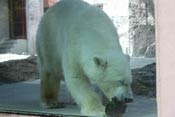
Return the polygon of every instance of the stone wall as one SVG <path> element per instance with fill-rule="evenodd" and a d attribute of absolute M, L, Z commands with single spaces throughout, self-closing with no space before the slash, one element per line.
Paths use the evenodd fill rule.
<path fill-rule="evenodd" d="M 8 6 L 8 0 L 0 0 L 0 43 L 2 43 L 2 41 L 6 40 L 4 39 L 9 39 L 9 21 Z"/>
<path fill-rule="evenodd" d="M 27 31 L 28 47 L 28 53 L 31 54 L 36 54 L 35 43 L 36 38 L 36 34 L 38 26 L 40 20 L 42 15 L 43 15 L 43 0 L 26 0 L 26 8 L 27 24 Z"/>
<path fill-rule="evenodd" d="M 132 56 L 136 56 L 155 57 L 155 32 L 154 15 L 154 5 L 153 0 L 130 0 L 129 7 L 129 39 L 131 43 L 130 44 L 132 48 Z"/>

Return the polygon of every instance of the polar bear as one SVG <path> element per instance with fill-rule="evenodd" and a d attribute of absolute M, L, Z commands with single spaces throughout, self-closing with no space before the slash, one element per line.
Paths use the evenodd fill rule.
<path fill-rule="evenodd" d="M 95 83 L 108 99 L 110 100 L 114 97 L 121 101 L 128 101 L 132 100 L 132 92 L 130 87 L 132 82 L 131 71 L 129 65 L 129 61 L 127 56 L 123 54 L 121 47 L 119 43 L 119 38 L 116 29 L 110 19 L 103 11 L 96 7 L 92 6 L 85 2 L 80 0 L 62 0 L 56 4 L 45 13 L 42 18 L 39 25 L 38 29 L 36 42 L 39 65 L 39 69 L 41 81 L 41 105 L 46 108 L 54 108 L 62 106 L 58 98 L 58 93 L 61 79 L 62 80 L 63 78 L 70 92 L 76 103 L 80 106 L 82 114 L 96 116 L 100 117 L 100 115 L 105 115 L 105 105 L 103 105 L 99 95 L 92 90 L 91 83 Z"/>

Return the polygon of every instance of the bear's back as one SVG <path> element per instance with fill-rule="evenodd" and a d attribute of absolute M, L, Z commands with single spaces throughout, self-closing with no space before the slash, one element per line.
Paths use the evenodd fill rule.
<path fill-rule="evenodd" d="M 80 0 L 61 0 L 60 2 L 56 3 L 53 7 L 49 8 L 42 18 L 39 26 L 38 33 L 38 37 L 37 41 L 39 46 L 44 49 L 44 53 L 50 56 L 56 56 L 54 55 L 50 55 L 54 53 L 49 51 L 55 51 L 54 52 L 57 56 L 62 57 L 62 53 L 64 53 L 65 49 L 74 53 L 79 53 L 80 49 L 82 54 L 83 53 L 87 53 L 87 51 L 93 52 L 94 50 L 103 51 L 103 49 L 110 49 L 110 48 L 114 49 L 114 48 L 121 51 L 121 48 L 119 44 L 118 35 L 116 31 L 116 29 L 113 24 L 109 17 L 100 9 L 96 7 L 90 5 Z"/>

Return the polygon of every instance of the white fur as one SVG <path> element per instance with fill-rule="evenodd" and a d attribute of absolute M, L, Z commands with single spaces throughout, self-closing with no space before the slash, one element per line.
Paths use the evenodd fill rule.
<path fill-rule="evenodd" d="M 99 97 L 91 88 L 90 82 L 95 82 L 109 99 L 116 96 L 121 100 L 126 97 L 130 97 L 132 94 L 130 87 L 132 80 L 131 76 L 131 72 L 129 68 L 129 62 L 126 57 L 123 53 L 118 39 L 119 38 L 115 28 L 111 21 L 105 13 L 98 8 L 91 6 L 86 3 L 79 0 L 63 0 L 48 10 L 42 18 L 38 29 L 37 38 L 37 51 L 39 59 L 40 67 L 40 76 L 43 83 L 44 88 L 40 88 L 44 95 L 53 89 L 47 88 L 47 90 L 45 88 L 46 83 L 48 87 L 53 87 L 46 82 L 54 82 L 64 77 L 66 83 L 68 88 L 76 102 L 81 108 L 82 114 L 100 116 L 105 114 L 105 108 L 101 101 Z M 41 95 L 42 103 L 48 98 Z M 49 76 L 45 75 L 45 79 L 43 78 L 45 73 L 51 74 Z M 49 81 L 45 82 L 47 77 L 49 77 Z"/>

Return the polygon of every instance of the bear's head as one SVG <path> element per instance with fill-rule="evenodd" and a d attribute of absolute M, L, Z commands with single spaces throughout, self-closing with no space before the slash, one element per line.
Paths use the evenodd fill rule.
<path fill-rule="evenodd" d="M 90 80 L 95 82 L 96 84 L 101 90 L 109 100 L 113 100 L 111 99 L 115 97 L 120 101 L 127 102 L 131 102 L 133 98 L 131 87 L 132 79 L 130 67 L 129 62 L 129 56 L 122 53 L 120 54 L 114 55 L 116 54 L 111 54 L 104 56 L 97 56 L 93 57 L 90 62 L 84 70 L 85 70 L 85 73 Z"/>

